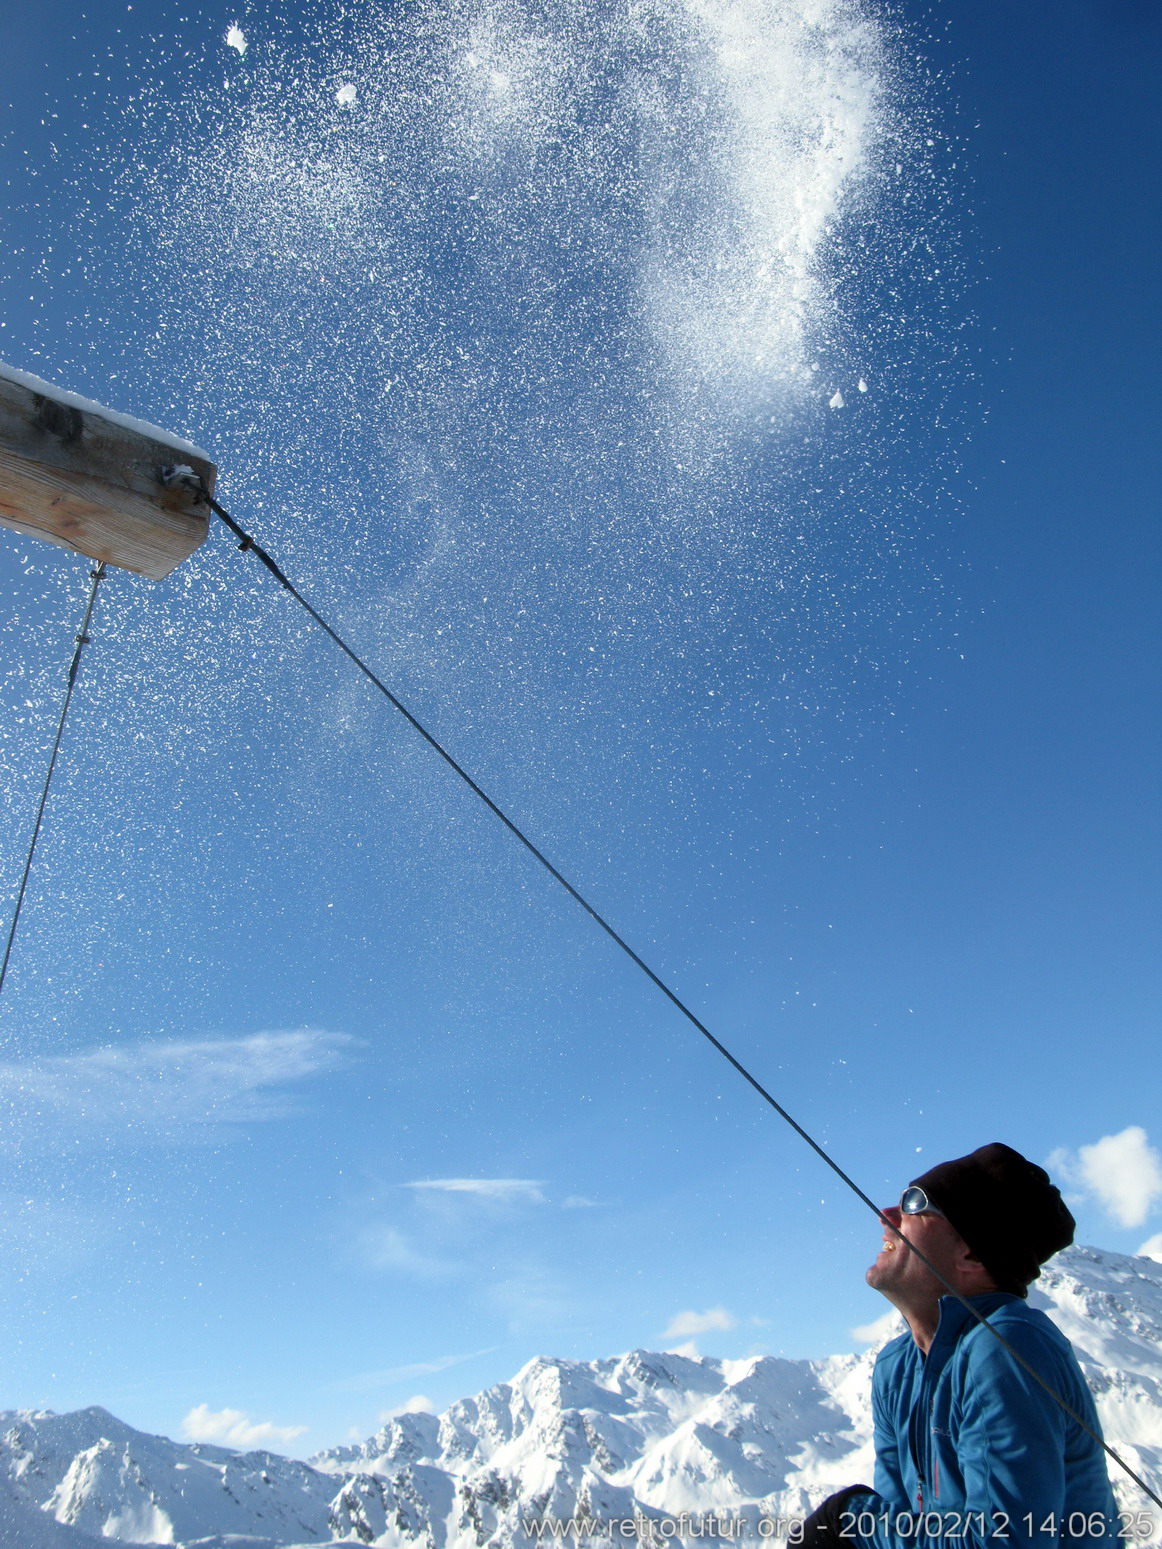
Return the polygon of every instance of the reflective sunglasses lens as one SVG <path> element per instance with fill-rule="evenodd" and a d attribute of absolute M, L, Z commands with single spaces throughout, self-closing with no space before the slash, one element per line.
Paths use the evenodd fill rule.
<path fill-rule="evenodd" d="M 924 1189 L 918 1186 L 911 1186 L 904 1191 L 900 1200 L 900 1210 L 905 1214 L 920 1214 L 932 1208 Z"/>

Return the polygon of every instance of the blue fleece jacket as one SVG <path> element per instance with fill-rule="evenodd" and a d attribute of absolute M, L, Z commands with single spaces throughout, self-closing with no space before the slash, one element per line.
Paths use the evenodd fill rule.
<path fill-rule="evenodd" d="M 938 1329 L 926 1357 L 907 1333 L 888 1344 L 878 1357 L 872 1382 L 876 1450 L 875 1495 L 858 1494 L 849 1501 L 851 1542 L 869 1549 L 1052 1549 L 1063 1540 L 1083 1549 L 1115 1544 L 1119 1525 L 1102 1449 L 1031 1377 L 958 1300 L 941 1298 Z M 1070 1407 L 1100 1436 L 1093 1400 L 1069 1343 L 1045 1315 L 1011 1293 L 994 1293 L 974 1298 L 974 1305 Z"/>

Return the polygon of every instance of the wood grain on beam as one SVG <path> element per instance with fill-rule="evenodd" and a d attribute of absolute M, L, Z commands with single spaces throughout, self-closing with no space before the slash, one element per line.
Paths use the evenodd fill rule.
<path fill-rule="evenodd" d="M 165 489 L 158 476 L 161 468 L 180 461 L 192 467 L 212 494 L 217 470 L 205 457 L 178 451 L 163 439 L 153 439 L 144 425 L 129 426 L 38 393 L 24 384 L 0 377 L 0 525 L 154 579 L 162 579 L 207 539 L 209 511 L 188 489 Z"/>

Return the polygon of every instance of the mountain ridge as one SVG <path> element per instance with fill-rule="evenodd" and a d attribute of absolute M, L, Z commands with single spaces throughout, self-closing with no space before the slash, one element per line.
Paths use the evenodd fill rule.
<path fill-rule="evenodd" d="M 325 1449 L 304 1463 L 270 1452 L 178 1443 L 135 1430 L 97 1405 L 71 1414 L 16 1410 L 0 1414 L 0 1533 L 19 1549 L 86 1549 L 94 1542 L 179 1545 L 194 1549 L 276 1549 L 341 1542 L 410 1549 L 524 1549 L 537 1540 L 529 1519 L 720 1517 L 741 1522 L 757 1541 L 759 1518 L 799 1517 L 834 1488 L 870 1476 L 873 1460 L 869 1394 L 876 1348 L 804 1361 L 761 1355 L 733 1360 L 642 1350 L 589 1362 L 535 1356 L 511 1379 L 451 1404 L 441 1415 L 410 1413 L 394 1417 L 362 1443 Z M 1162 1263 L 1076 1246 L 1052 1261 L 1029 1295 L 1074 1342 L 1111 1442 L 1155 1490 L 1162 1484 Z M 1117 1481 L 1120 1504 L 1133 1511 L 1145 1505 L 1130 1480 Z"/>

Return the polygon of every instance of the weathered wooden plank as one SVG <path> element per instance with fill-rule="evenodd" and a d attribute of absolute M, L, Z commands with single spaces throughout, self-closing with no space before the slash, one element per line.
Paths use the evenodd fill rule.
<path fill-rule="evenodd" d="M 67 470 L 55 469 L 0 449 L 0 525 L 154 579 L 162 579 L 206 540 L 209 517 L 196 511 L 167 510 L 143 496 Z"/>
<path fill-rule="evenodd" d="M 194 470 L 212 494 L 217 470 L 203 452 L 166 432 L 118 414 L 0 364 L 0 525 L 152 578 L 161 579 L 205 541 L 209 524 L 209 509 L 186 487 L 167 488 L 160 480 L 160 469 L 181 462 Z"/>

